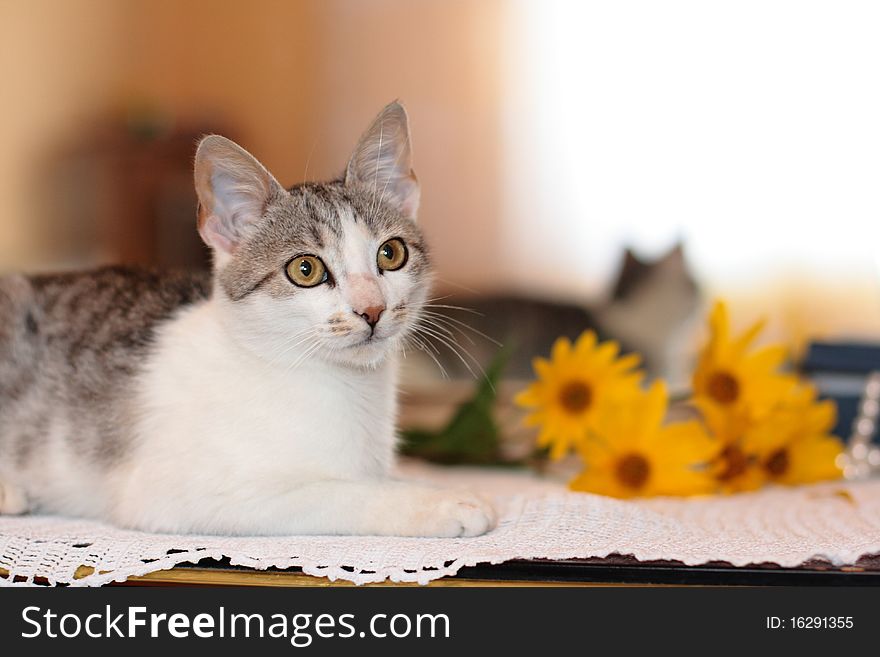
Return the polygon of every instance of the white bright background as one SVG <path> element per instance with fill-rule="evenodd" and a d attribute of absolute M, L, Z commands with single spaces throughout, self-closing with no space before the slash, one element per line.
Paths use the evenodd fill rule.
<path fill-rule="evenodd" d="M 878 317 L 880 238 L 880 2 L 746 1 L 733 2 L 665 1 L 566 2 L 562 0 L 518 0 L 509 27 L 508 112 L 505 126 L 508 229 L 504 246 L 506 263 L 531 262 L 537 266 L 512 268 L 508 275 L 524 286 L 573 286 L 572 280 L 608 281 L 624 242 L 649 255 L 661 252 L 682 236 L 694 268 L 711 289 L 733 294 L 779 281 L 791 291 L 808 284 L 819 295 L 845 288 L 866 317 Z M 553 257 L 559 268 L 542 268 L 535 263 L 536 244 L 542 257 Z M 864 329 L 879 325 L 874 319 L 861 322 Z"/>

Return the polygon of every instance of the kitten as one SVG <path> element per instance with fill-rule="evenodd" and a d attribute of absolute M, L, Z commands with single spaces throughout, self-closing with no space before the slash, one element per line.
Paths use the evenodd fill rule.
<path fill-rule="evenodd" d="M 200 141 L 195 160 L 199 233 L 213 251 L 213 275 L 162 274 L 118 268 L 54 276 L 6 277 L 0 284 L 0 507 L 3 513 L 41 512 L 92 517 L 147 531 L 272 535 L 295 534 L 364 534 L 449 537 L 481 535 L 495 524 L 493 508 L 475 495 L 391 480 L 395 442 L 397 355 L 422 312 L 430 279 L 430 256 L 415 220 L 420 190 L 412 168 L 407 116 L 395 102 L 383 110 L 359 142 L 342 179 L 325 184 L 305 183 L 286 191 L 260 163 L 235 143 L 214 134 Z"/>
<path fill-rule="evenodd" d="M 679 370 L 688 363 L 685 351 L 687 335 L 699 307 L 700 297 L 696 283 L 688 268 L 681 245 L 677 245 L 655 261 L 643 261 L 626 248 L 617 279 L 607 300 L 591 306 L 514 294 L 471 297 L 454 295 L 441 300 L 428 316 L 433 320 L 432 330 L 449 341 L 453 339 L 472 356 L 462 353 L 460 358 L 450 349 L 438 349 L 433 355 L 450 376 L 467 377 L 479 372 L 474 361 L 485 367 L 498 347 L 467 328 L 462 323 L 511 349 L 505 375 L 510 378 L 525 379 L 533 376 L 532 359 L 536 356 L 547 356 L 556 338 L 564 336 L 574 340 L 585 330 L 594 329 L 602 339 L 617 339 L 624 351 L 639 352 L 649 376 L 662 376 L 679 383 L 684 373 Z M 418 368 L 422 372 L 439 369 L 421 356 Z"/>

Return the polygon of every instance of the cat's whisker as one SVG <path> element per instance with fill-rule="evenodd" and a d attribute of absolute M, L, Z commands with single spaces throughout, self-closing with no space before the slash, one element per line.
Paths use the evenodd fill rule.
<path fill-rule="evenodd" d="M 426 317 L 430 317 L 430 321 L 435 322 L 438 326 L 442 326 L 451 332 L 454 331 L 456 332 L 469 342 L 472 346 L 476 346 L 475 340 L 469 335 L 456 326 L 446 321 L 445 317 L 437 316 L 432 316 L 425 312 Z"/>
<path fill-rule="evenodd" d="M 319 350 L 323 346 L 321 340 L 316 337 L 316 338 L 308 350 L 303 353 L 297 366 L 298 366 L 307 360 Z"/>
<path fill-rule="evenodd" d="M 445 338 L 423 327 L 422 328 L 423 336 L 427 339 L 433 338 L 437 340 L 449 349 L 463 364 L 472 377 L 477 378 L 477 374 L 468 362 L 454 346 Z"/>
<path fill-rule="evenodd" d="M 434 354 L 439 355 L 439 351 L 432 343 L 428 342 L 421 341 L 422 343 L 421 348 L 427 348 L 433 351 Z M 417 336 L 418 327 L 417 322 L 414 322 L 411 328 L 411 332 L 410 334 L 414 339 L 418 339 Z"/>
<path fill-rule="evenodd" d="M 268 365 L 271 366 L 278 363 L 283 357 L 298 346 L 306 342 L 314 336 L 317 332 L 317 327 L 309 327 L 294 334 L 288 340 L 288 344 L 286 344 L 279 354 L 269 361 Z"/>
<path fill-rule="evenodd" d="M 429 356 L 437 366 L 439 369 L 443 378 L 448 380 L 449 376 L 448 373 L 438 359 L 430 349 L 433 349 L 436 353 L 436 348 L 423 340 L 413 333 L 408 337 L 418 348 Z"/>
<path fill-rule="evenodd" d="M 317 328 L 312 326 L 303 329 L 287 337 L 284 342 L 285 350 L 294 347 L 301 342 L 304 337 L 307 337 L 316 332 Z"/>
<path fill-rule="evenodd" d="M 425 303 L 427 304 L 432 302 L 437 301 L 448 299 L 453 297 L 455 295 L 451 294 L 447 294 L 442 296 L 426 299 Z"/>
<path fill-rule="evenodd" d="M 472 346 L 476 346 L 476 343 L 472 337 L 453 324 L 447 321 L 445 317 L 437 314 L 433 314 L 428 311 L 423 311 L 423 315 L 426 320 L 431 322 L 438 327 L 443 327 L 450 336 L 454 335 L 456 333 L 460 335 L 469 342 Z"/>
<path fill-rule="evenodd" d="M 439 355 L 439 351 L 436 346 L 432 343 L 430 342 L 426 342 L 426 346 L 436 355 Z"/>
<path fill-rule="evenodd" d="M 485 315 L 473 309 L 454 305 L 437 304 L 429 303 L 425 303 L 423 307 L 430 308 L 439 308 L 455 310 L 466 312 L 476 315 L 481 316 Z"/>
<path fill-rule="evenodd" d="M 427 326 L 441 331 L 446 335 L 450 337 L 454 337 L 454 335 L 449 327 L 438 324 L 432 318 L 428 317 L 422 312 L 416 320 L 421 326 Z"/>
<path fill-rule="evenodd" d="M 474 289 L 459 283 L 454 282 L 447 279 L 444 279 L 439 277 L 435 277 L 437 281 L 442 283 L 465 291 L 471 294 L 476 295 L 482 294 L 480 292 Z M 452 296 L 451 294 L 446 296 Z"/>
<path fill-rule="evenodd" d="M 316 327 L 309 327 L 295 333 L 287 339 L 289 343 L 282 349 L 280 353 L 266 363 L 266 367 L 272 367 L 278 364 L 288 354 L 293 350 L 298 347 L 305 344 L 307 345 L 303 351 L 304 352 L 311 347 L 307 343 L 318 335 L 318 331 Z M 266 395 L 267 391 L 258 387 L 252 392 L 249 403 L 256 403 Z M 295 359 L 293 363 L 289 364 L 283 368 L 283 375 L 285 375 L 292 369 L 292 365 L 297 364 Z M 296 356 L 298 360 L 302 354 Z"/>
<path fill-rule="evenodd" d="M 319 342 L 320 332 L 316 329 L 297 342 L 296 347 L 299 348 L 299 353 L 297 354 L 292 362 L 295 363 L 303 357 L 312 347 L 315 343 Z"/>
<path fill-rule="evenodd" d="M 422 317 L 420 326 L 426 330 L 430 330 L 435 337 L 451 341 L 453 345 L 462 349 L 463 349 L 452 331 L 447 327 L 435 323 L 429 319 Z"/>
<path fill-rule="evenodd" d="M 500 348 L 503 347 L 503 344 L 486 334 L 463 321 L 457 319 L 440 313 L 425 310 L 423 313 L 436 319 L 441 318 L 449 322 L 452 322 L 464 328 L 473 332 L 491 342 Z"/>
<path fill-rule="evenodd" d="M 427 326 L 420 323 L 419 328 L 425 335 L 429 335 L 443 344 L 461 361 L 471 375 L 477 379 L 477 375 L 462 353 L 466 354 L 477 366 L 482 371 L 478 361 L 462 346 L 458 343 L 449 331 L 444 328 L 442 333 L 438 325 Z"/>
<path fill-rule="evenodd" d="M 284 348 L 275 356 L 267 362 L 267 367 L 272 367 L 282 361 L 289 353 L 309 339 L 310 336 L 306 336 L 293 343 L 288 345 Z"/>
<path fill-rule="evenodd" d="M 495 388 L 479 361 L 464 346 L 459 343 L 448 329 L 444 329 L 435 323 L 431 323 L 427 318 L 420 318 L 417 323 L 421 330 L 427 334 L 432 335 L 448 347 L 462 362 L 474 378 L 478 378 L 477 375 L 464 357 L 465 354 L 474 364 L 489 384 L 491 389 L 495 392 Z M 448 338 L 444 337 L 438 329 L 442 329 Z M 422 322 L 430 322 L 427 326 Z"/>
<path fill-rule="evenodd" d="M 277 365 L 290 351 L 314 338 L 317 333 L 317 328 L 312 326 L 295 333 L 287 340 L 293 344 L 288 344 L 280 353 L 266 363 L 267 368 Z M 271 394 L 265 389 L 258 386 L 252 390 L 247 403 L 250 404 L 256 404 L 268 394 Z M 291 368 L 289 365 L 283 369 L 283 375 L 287 375 Z"/>
<path fill-rule="evenodd" d="M 299 357 L 286 368 L 285 373 L 288 373 L 298 368 L 303 364 L 322 346 L 320 341 L 317 338 L 312 343 L 308 345 L 306 349 L 301 353 Z"/>

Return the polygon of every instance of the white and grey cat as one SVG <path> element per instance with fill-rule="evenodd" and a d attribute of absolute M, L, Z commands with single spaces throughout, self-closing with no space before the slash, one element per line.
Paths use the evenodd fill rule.
<path fill-rule="evenodd" d="M 492 506 L 471 493 L 439 489 L 390 479 L 395 447 L 397 356 L 423 311 L 431 273 L 428 251 L 415 221 L 420 189 L 413 170 L 406 112 L 395 102 L 383 110 L 359 142 L 342 179 L 324 184 L 305 183 L 287 190 L 250 154 L 222 136 L 207 136 L 200 142 L 195 162 L 199 233 L 214 253 L 212 276 L 107 268 L 85 273 L 2 278 L 0 287 L 0 511 L 11 514 L 30 511 L 93 517 L 148 531 L 238 534 L 365 534 L 451 537 L 480 535 L 494 526 Z"/>

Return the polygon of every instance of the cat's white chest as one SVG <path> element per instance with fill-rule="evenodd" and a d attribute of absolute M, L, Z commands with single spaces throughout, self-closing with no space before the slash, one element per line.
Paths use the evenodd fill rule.
<path fill-rule="evenodd" d="M 359 370 L 312 360 L 291 369 L 268 365 L 231 343 L 214 319 L 209 303 L 170 322 L 160 334 L 156 351 L 139 383 L 137 449 L 129 469 L 134 477 L 163 478 L 161 472 L 187 468 L 191 478 L 201 471 L 219 480 L 202 482 L 210 489 L 225 490 L 230 486 L 282 487 L 324 478 L 361 479 L 385 476 L 393 459 L 395 403 L 395 364 L 390 362 L 374 370 Z"/>

